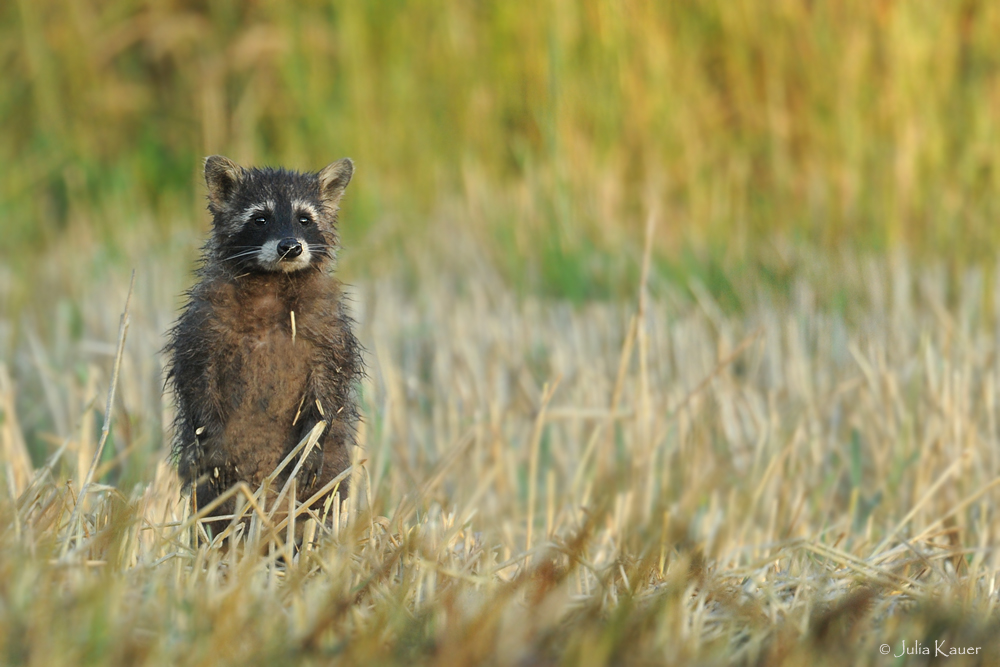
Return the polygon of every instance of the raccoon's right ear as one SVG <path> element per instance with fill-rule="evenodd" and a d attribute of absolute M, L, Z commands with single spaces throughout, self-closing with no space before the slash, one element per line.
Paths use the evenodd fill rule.
<path fill-rule="evenodd" d="M 232 195 L 243 174 L 243 169 L 230 159 L 219 155 L 213 155 L 205 159 L 204 171 L 210 203 L 214 206 L 223 207 Z"/>

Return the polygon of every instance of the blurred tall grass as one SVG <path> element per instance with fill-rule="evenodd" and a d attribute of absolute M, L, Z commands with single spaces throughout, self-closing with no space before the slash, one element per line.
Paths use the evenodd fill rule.
<path fill-rule="evenodd" d="M 0 137 L 1 256 L 11 261 L 59 241 L 69 228 L 104 241 L 118 237 L 123 227 L 142 223 L 144 234 L 205 220 L 197 173 L 202 156 L 221 151 L 241 161 L 318 168 L 334 158 L 351 154 L 362 167 L 350 200 L 348 238 L 360 238 L 387 217 L 419 230 L 450 197 L 477 212 L 471 219 L 503 253 L 545 259 L 581 249 L 611 250 L 636 239 L 648 210 L 661 214 L 660 249 L 719 248 L 736 258 L 775 233 L 827 247 L 852 242 L 876 250 L 902 246 L 971 258 L 993 253 L 998 228 L 1000 89 L 1000 4 L 986 0 L 945 2 L 877 0 L 539 1 L 530 3 L 421 0 L 286 3 L 275 1 L 21 0 L 0 5 Z"/>

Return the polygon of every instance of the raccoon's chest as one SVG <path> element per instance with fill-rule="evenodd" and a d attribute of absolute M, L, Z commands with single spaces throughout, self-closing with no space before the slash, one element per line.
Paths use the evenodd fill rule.
<path fill-rule="evenodd" d="M 229 406 L 231 419 L 257 421 L 262 420 L 290 425 L 306 391 L 310 370 L 314 363 L 315 349 L 311 342 L 299 334 L 293 309 L 283 300 L 271 293 L 244 298 L 237 309 L 218 319 L 227 348 L 226 358 L 217 366 L 216 381 Z"/>

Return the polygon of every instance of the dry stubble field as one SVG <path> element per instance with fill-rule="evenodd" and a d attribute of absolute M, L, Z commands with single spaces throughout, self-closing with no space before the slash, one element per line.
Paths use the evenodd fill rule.
<path fill-rule="evenodd" d="M 278 0 L 24 0 L 0 7 L 0 432 L 0 664 L 218 664 L 777 665 L 998 664 L 996 513 L 1000 287 L 996 266 L 1000 212 L 1000 3 L 812 0 L 694 2 L 546 1 L 530 3 L 424 0 L 289 3 Z M 345 202 L 345 265 L 369 364 L 351 497 L 302 552 L 293 552 L 273 508 L 253 507 L 252 529 L 229 550 L 203 540 L 163 452 L 172 406 L 162 395 L 161 349 L 206 220 L 198 163 L 213 152 L 251 163 L 311 168 L 351 155 L 362 169 Z M 651 268 L 642 280 L 642 218 L 661 210 Z M 119 327 L 133 265 L 137 268 L 119 374 L 114 373 Z"/>
<path fill-rule="evenodd" d="M 50 320 L 2 323 L 7 335 L 21 326 L 24 343 L 0 374 L 3 493 L 0 502 L 0 662 L 7 664 L 495 664 L 499 665 L 712 664 L 899 664 L 879 650 L 968 649 L 975 655 L 948 657 L 947 665 L 996 663 L 997 587 L 998 406 L 1000 281 L 974 269 L 954 278 L 939 268 L 892 260 L 783 251 L 796 277 L 784 296 L 759 275 L 734 284 L 742 307 L 722 308 L 702 284 L 667 282 L 653 267 L 629 300 L 578 305 L 513 294 L 470 242 L 460 242 L 462 260 L 359 281 L 351 290 L 370 373 L 362 388 L 363 410 L 350 499 L 330 509 L 329 529 L 302 514 L 313 543 L 295 552 L 270 508 L 246 505 L 251 524 L 234 549 L 207 542 L 159 445 L 172 408 L 161 395 L 160 346 L 187 276 L 176 256 L 150 260 L 136 274 L 105 454 L 85 487 L 98 445 L 129 281 L 124 271 L 82 288 L 75 316 L 57 304 L 35 304 Z M 52 421 L 48 460 L 31 463 L 20 422 Z M 53 263 L 49 273 L 73 282 L 72 265 Z"/>

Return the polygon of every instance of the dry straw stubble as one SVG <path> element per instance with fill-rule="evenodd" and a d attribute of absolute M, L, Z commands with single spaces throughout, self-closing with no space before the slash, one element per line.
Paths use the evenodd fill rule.
<path fill-rule="evenodd" d="M 997 354 L 986 277 L 971 270 L 949 293 L 944 272 L 846 256 L 836 261 L 812 257 L 785 302 L 753 280 L 747 282 L 742 312 L 727 312 L 697 283 L 680 290 L 649 268 L 641 301 L 577 305 L 514 296 L 497 280 L 457 280 L 440 270 L 422 275 L 419 295 L 390 279 L 357 285 L 355 304 L 372 371 L 363 389 L 366 407 L 349 500 L 328 507 L 330 522 L 306 520 L 307 546 L 295 552 L 283 508 L 252 507 L 253 489 L 240 490 L 252 525 L 232 524 L 236 548 L 225 548 L 187 508 L 171 467 L 161 462 L 134 488 L 107 486 L 128 452 L 83 487 L 68 454 L 87 440 L 75 424 L 64 435 L 63 460 L 32 466 L 14 412 L 16 386 L 4 379 L 2 546 L 0 558 L 7 621 L 0 627 L 5 654 L 33 664 L 66 664 L 81 660 L 248 664 L 290 659 L 445 664 L 485 660 L 500 664 L 564 659 L 593 664 L 648 661 L 687 665 L 692 661 L 882 664 L 878 645 L 939 639 L 951 646 L 979 646 L 988 653 L 997 597 L 995 540 Z M 122 399 L 151 378 L 137 358 L 154 352 L 155 305 L 134 296 L 130 343 L 124 346 L 119 382 Z M 847 308 L 834 307 L 823 291 L 834 275 L 858 298 Z M 49 408 L 86 398 L 66 390 Z M 114 436 L 127 413 L 112 407 Z M 72 381 L 54 372 L 57 393 Z M 126 418 L 142 423 L 140 401 Z M 78 417 L 101 403 L 72 407 Z M 112 339 L 111 329 L 89 333 Z"/>

